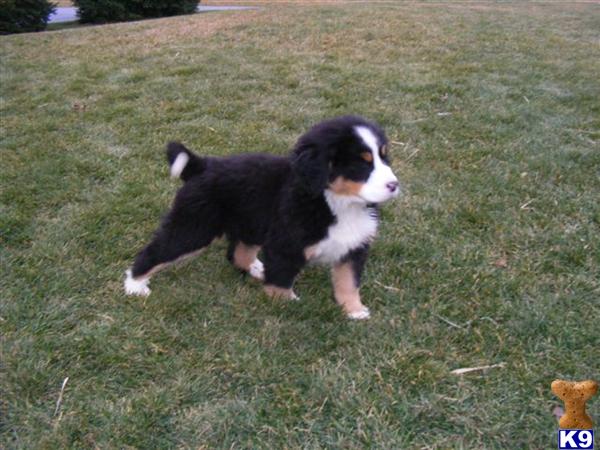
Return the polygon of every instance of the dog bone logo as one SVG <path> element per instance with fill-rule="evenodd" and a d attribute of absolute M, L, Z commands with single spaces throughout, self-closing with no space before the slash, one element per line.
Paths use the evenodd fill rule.
<path fill-rule="evenodd" d="M 592 380 L 588 380 L 580 382 L 572 382 L 561 380 L 554 380 L 551 385 L 552 392 L 560 398 L 565 403 L 565 414 L 559 419 L 559 427 L 565 429 L 577 429 L 582 430 L 592 429 L 593 423 L 589 415 L 586 413 L 585 406 L 586 401 L 596 394 L 598 390 L 598 383 Z"/>

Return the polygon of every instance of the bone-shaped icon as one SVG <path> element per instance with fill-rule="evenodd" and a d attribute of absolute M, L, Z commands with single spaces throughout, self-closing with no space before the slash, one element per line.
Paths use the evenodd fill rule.
<path fill-rule="evenodd" d="M 572 382 L 561 380 L 554 380 L 551 385 L 551 389 L 553 393 L 563 400 L 565 407 L 565 414 L 559 419 L 559 427 L 565 429 L 592 429 L 593 423 L 589 415 L 586 413 L 585 406 L 586 401 L 596 394 L 598 390 L 598 383 L 592 380 L 588 380 L 580 382 Z"/>

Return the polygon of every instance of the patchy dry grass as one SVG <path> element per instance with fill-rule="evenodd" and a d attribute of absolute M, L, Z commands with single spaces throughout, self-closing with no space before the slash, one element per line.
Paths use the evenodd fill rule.
<path fill-rule="evenodd" d="M 2 190 L 2 294 L 2 446 L 12 448 L 550 448 L 556 443 L 551 380 L 599 378 L 600 198 L 599 16 L 597 5 L 392 3 L 263 4 L 263 10 L 200 15 L 0 38 Z M 327 270 L 311 267 L 297 280 L 302 302 L 291 304 L 266 300 L 258 285 L 243 279 L 225 263 L 222 242 L 188 265 L 157 275 L 148 300 L 125 298 L 121 286 L 123 271 L 150 235 L 178 185 L 168 178 L 162 148 L 168 139 L 179 139 L 205 154 L 224 155 L 254 150 L 284 154 L 309 124 L 350 111 L 381 121 L 393 141 L 394 165 L 408 191 L 403 199 L 384 207 L 382 228 L 368 264 L 363 293 L 374 317 L 366 323 L 348 323 L 332 303 Z M 455 376 L 452 369 L 502 363 L 501 367 Z M 598 398 L 588 405 L 597 422 L 600 414 Z"/>

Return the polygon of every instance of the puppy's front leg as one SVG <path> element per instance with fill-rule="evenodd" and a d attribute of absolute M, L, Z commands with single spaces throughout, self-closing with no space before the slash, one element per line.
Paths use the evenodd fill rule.
<path fill-rule="evenodd" d="M 265 246 L 264 258 L 265 276 L 265 281 L 264 290 L 271 298 L 281 298 L 291 300 L 299 300 L 299 298 L 292 289 L 293 283 L 295 278 L 300 271 L 304 264 L 305 260 L 302 254 L 297 255 L 293 254 L 281 254 Z"/>
<path fill-rule="evenodd" d="M 360 320 L 370 318 L 370 311 L 361 301 L 359 291 L 360 281 L 367 254 L 367 247 L 363 247 L 352 251 L 349 255 L 333 266 L 332 271 L 332 280 L 336 302 L 342 307 L 349 318 Z"/>
<path fill-rule="evenodd" d="M 299 300 L 299 298 L 291 288 L 280 287 L 270 284 L 265 284 L 264 289 L 268 296 L 272 298 L 278 299 L 293 300 Z"/>

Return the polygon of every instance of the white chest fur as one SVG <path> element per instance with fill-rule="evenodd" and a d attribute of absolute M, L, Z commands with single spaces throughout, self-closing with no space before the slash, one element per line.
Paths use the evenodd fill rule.
<path fill-rule="evenodd" d="M 316 244 L 312 258 L 315 262 L 331 264 L 337 262 L 351 251 L 369 242 L 375 237 L 378 223 L 376 213 L 371 209 L 366 207 L 365 203 L 357 200 L 353 197 L 338 195 L 326 190 L 325 197 L 332 212 L 336 217 L 336 222 L 329 227 L 327 237 L 323 240 Z"/>

